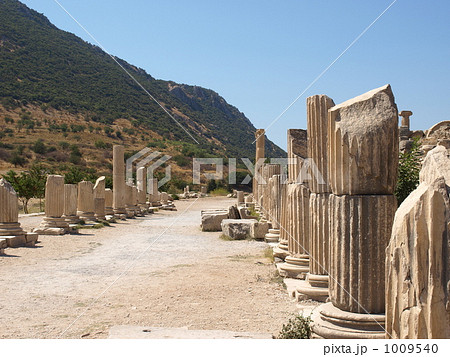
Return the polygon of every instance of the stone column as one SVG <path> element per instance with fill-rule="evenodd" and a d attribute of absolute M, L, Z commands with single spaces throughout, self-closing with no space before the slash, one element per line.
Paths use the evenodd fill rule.
<path fill-rule="evenodd" d="M 329 110 L 328 129 L 328 174 L 332 193 L 329 198 L 330 232 L 330 275 L 329 290 L 331 302 L 323 305 L 315 314 L 313 331 L 318 335 L 325 338 L 384 338 L 385 284 L 385 251 L 391 232 L 393 219 L 396 208 L 396 200 L 393 194 L 397 177 L 398 155 L 398 112 L 391 89 L 389 84 L 333 107 Z"/>
<path fill-rule="evenodd" d="M 133 195 L 133 186 L 126 184 L 125 189 L 125 199 L 126 217 L 129 218 L 133 218 L 135 215 L 135 209 Z"/>
<path fill-rule="evenodd" d="M 62 217 L 64 213 L 64 177 L 59 175 L 48 175 L 47 178 L 45 192 L 45 216 L 39 227 L 33 230 L 35 233 L 47 235 L 61 235 L 69 232 L 69 226 L 64 217 Z"/>
<path fill-rule="evenodd" d="M 5 240 L 8 247 L 17 247 L 26 245 L 26 231 L 25 233 L 18 222 L 18 212 L 19 212 L 17 195 L 11 184 L 2 178 L 0 180 L 0 239 Z"/>
<path fill-rule="evenodd" d="M 450 160 L 448 152 L 444 146 L 438 146 L 427 153 L 420 175 L 420 185 L 405 200 L 396 212 L 390 242 L 387 249 L 386 268 L 386 338 L 401 338 L 424 339 L 431 338 L 450 339 L 450 259 L 449 255 L 450 237 L 449 231 L 450 219 L 450 201 L 448 191 L 450 183 Z"/>
<path fill-rule="evenodd" d="M 107 188 L 106 190 L 105 188 L 105 215 L 111 216 L 114 214 L 113 207 L 113 192 L 111 189 Z"/>
<path fill-rule="evenodd" d="M 73 184 L 64 184 L 64 211 L 63 216 L 66 222 L 70 225 L 75 225 L 79 223 L 80 219 L 77 213 L 77 202 L 78 190 L 77 185 Z"/>
<path fill-rule="evenodd" d="M 201 194 L 202 196 L 206 196 L 207 192 L 207 190 L 206 186 L 201 186 Z"/>
<path fill-rule="evenodd" d="M 281 199 L 280 230 L 279 243 L 273 250 L 273 254 L 274 258 L 278 261 L 284 261 L 289 254 L 288 249 L 288 239 L 287 228 L 290 223 L 289 220 L 289 213 L 288 190 L 288 185 L 289 184 L 285 183 L 281 185 Z"/>
<path fill-rule="evenodd" d="M 147 197 L 147 180 L 146 176 L 147 172 L 145 167 L 141 167 L 137 169 L 137 188 L 138 192 L 137 193 L 137 202 L 139 208 L 141 212 L 141 214 L 145 214 L 148 212 Z"/>
<path fill-rule="evenodd" d="M 281 192 L 281 175 L 276 174 L 272 176 L 269 180 L 268 194 L 269 200 L 269 219 L 272 225 L 265 237 L 265 241 L 268 243 L 275 243 L 279 241 L 280 233 L 280 226 Z"/>
<path fill-rule="evenodd" d="M 114 214 L 116 218 L 122 219 L 126 219 L 125 200 L 125 192 L 126 188 L 125 179 L 124 149 L 122 145 L 120 145 L 114 145 L 113 148 L 113 204 Z"/>
<path fill-rule="evenodd" d="M 310 260 L 309 271 L 304 282 L 297 287 L 297 293 L 314 300 L 325 301 L 328 297 L 329 246 L 329 212 L 328 208 L 329 202 L 329 195 L 331 191 L 328 178 L 328 154 L 327 150 L 328 136 L 328 111 L 334 104 L 333 100 L 325 95 L 317 95 L 307 98 L 308 148 L 308 156 L 317 169 L 324 182 L 320 182 L 318 177 L 313 177 L 309 184 L 312 193 L 310 197 L 309 210 L 310 242 L 310 250 L 309 248 Z"/>
<path fill-rule="evenodd" d="M 91 181 L 82 181 L 78 183 L 78 196 L 77 213 L 81 220 L 85 221 L 85 223 L 92 222 L 96 221 L 94 210 L 95 212 L 94 193 L 93 189 L 94 185 Z"/>
<path fill-rule="evenodd" d="M 261 159 L 265 157 L 265 130 L 263 129 L 257 129 L 255 133 L 256 143 L 255 167 L 255 173 L 257 172 L 261 172 L 261 165 L 258 164 L 259 159 Z M 258 200 L 260 199 L 261 194 L 262 193 L 258 192 L 260 187 L 259 184 L 255 178 L 253 178 L 253 195 L 255 198 L 258 205 L 260 204 Z"/>
<path fill-rule="evenodd" d="M 299 279 L 304 279 L 309 270 L 309 258 L 308 254 L 309 246 L 309 199 L 310 191 L 305 185 L 297 183 L 288 184 L 287 194 L 288 198 L 288 224 L 286 229 L 288 237 L 288 248 L 289 254 L 285 259 L 285 263 L 279 264 L 277 267 L 281 276 Z"/>
<path fill-rule="evenodd" d="M 94 191 L 94 212 L 96 220 L 106 220 L 105 214 L 105 183 L 106 177 L 102 176 L 97 179 L 93 189 Z"/>
<path fill-rule="evenodd" d="M 244 192 L 242 191 L 237 191 L 237 205 L 240 206 L 244 204 Z"/>
<path fill-rule="evenodd" d="M 158 180 L 155 178 L 149 178 L 148 181 L 149 202 L 153 207 L 159 206 L 161 205 L 159 196 L 158 187 Z"/>

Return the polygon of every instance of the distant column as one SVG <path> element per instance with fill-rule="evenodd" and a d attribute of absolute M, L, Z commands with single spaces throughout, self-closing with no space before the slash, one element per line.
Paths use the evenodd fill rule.
<path fill-rule="evenodd" d="M 105 188 L 105 214 L 109 216 L 111 216 L 114 214 L 113 207 L 113 192 L 111 189 L 107 188 L 106 190 Z"/>
<path fill-rule="evenodd" d="M 93 189 L 94 191 L 94 210 L 95 216 L 97 220 L 104 220 L 106 219 L 105 214 L 105 183 L 106 179 L 103 175 L 96 180 L 96 183 Z"/>
<path fill-rule="evenodd" d="M 59 175 L 48 175 L 46 183 L 45 194 L 45 216 L 39 227 L 33 231 L 39 234 L 52 235 L 61 235 L 67 233 L 69 230 L 69 225 L 63 216 L 64 212 L 64 188 L 65 190 L 64 181 L 64 177 Z"/>
<path fill-rule="evenodd" d="M 256 143 L 255 167 L 255 177 L 257 172 L 261 173 L 261 165 L 258 164 L 259 159 L 261 159 L 265 157 L 265 130 L 263 129 L 257 129 L 255 133 Z M 259 191 L 260 186 L 259 185 L 257 181 L 254 176 L 253 181 L 253 194 L 255 198 L 257 204 L 260 204 L 259 200 L 261 195 Z"/>
<path fill-rule="evenodd" d="M 81 220 L 83 220 L 87 223 L 88 222 L 96 222 L 95 213 L 95 208 L 94 193 L 93 189 L 94 185 L 91 181 L 82 181 L 78 183 L 78 196 L 77 213 Z"/>
<path fill-rule="evenodd" d="M 125 202 L 125 192 L 126 188 L 125 177 L 124 151 L 124 147 L 121 145 L 114 145 L 113 148 L 113 203 L 114 215 L 118 218 L 123 219 L 126 217 Z"/>
<path fill-rule="evenodd" d="M 147 202 L 147 181 L 146 176 L 147 172 L 145 167 L 141 167 L 137 169 L 137 186 L 138 194 L 137 192 L 138 200 L 137 198 L 139 208 L 142 214 L 146 214 L 148 209 Z"/>
<path fill-rule="evenodd" d="M 78 224 L 80 220 L 77 214 L 77 204 L 78 190 L 77 185 L 73 184 L 64 184 L 64 212 L 63 216 L 66 222 L 70 225 L 74 225 Z"/>

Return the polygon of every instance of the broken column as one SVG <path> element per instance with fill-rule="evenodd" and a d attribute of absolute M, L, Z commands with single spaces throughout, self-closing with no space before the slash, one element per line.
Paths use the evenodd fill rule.
<path fill-rule="evenodd" d="M 129 218 L 133 218 L 136 214 L 135 207 L 135 203 L 133 191 L 133 186 L 126 184 L 125 189 L 125 201 L 126 217 Z"/>
<path fill-rule="evenodd" d="M 446 147 L 438 146 L 427 154 L 420 175 L 420 185 L 402 203 L 395 215 L 392 233 L 386 256 L 386 338 L 417 339 L 437 338 L 444 339 L 450 338 L 450 265 L 449 250 L 450 236 L 449 232 L 450 216 L 449 190 L 450 176 L 450 159 Z"/>
<path fill-rule="evenodd" d="M 113 216 L 114 212 L 113 207 L 113 192 L 111 189 L 107 188 L 106 190 L 105 188 L 105 215 L 112 216 Z"/>
<path fill-rule="evenodd" d="M 148 182 L 149 203 L 149 204 L 154 207 L 161 206 L 160 199 L 160 195 L 158 191 L 158 180 L 155 178 L 150 178 L 149 177 Z"/>
<path fill-rule="evenodd" d="M 260 205 L 259 201 L 261 194 L 259 191 L 260 187 L 260 183 L 255 179 L 256 174 L 261 172 L 261 165 L 259 164 L 259 160 L 265 157 L 265 129 L 257 129 L 255 133 L 256 145 L 255 165 L 254 170 L 255 168 L 255 173 L 252 184 L 253 188 L 253 195 L 256 201 L 255 204 Z"/>
<path fill-rule="evenodd" d="M 64 216 L 64 206 L 65 190 L 64 177 L 59 175 L 48 175 L 47 178 L 45 190 L 45 216 L 39 226 L 35 229 L 33 231 L 39 234 L 48 235 L 62 235 L 69 232 L 69 225 Z"/>
<path fill-rule="evenodd" d="M 94 213 L 96 220 L 104 220 L 106 219 L 105 214 L 106 216 L 105 209 L 105 183 L 106 177 L 102 176 L 97 179 L 93 189 L 94 191 Z"/>
<path fill-rule="evenodd" d="M 390 86 L 386 85 L 329 109 L 328 128 L 328 175 L 332 193 L 329 198 L 330 232 L 330 272 L 329 291 L 331 302 L 323 305 L 315 314 L 313 332 L 324 338 L 384 338 L 385 306 L 385 250 L 391 234 L 393 218 L 396 210 L 396 200 L 393 194 L 397 177 L 398 155 L 398 142 L 397 109 Z"/>
<path fill-rule="evenodd" d="M 147 181 L 146 176 L 147 172 L 145 167 L 139 167 L 137 170 L 136 176 L 137 186 L 137 204 L 141 213 L 145 215 L 148 211 L 147 200 Z"/>
<path fill-rule="evenodd" d="M 328 178 L 328 155 L 327 151 L 328 135 L 328 110 L 335 105 L 333 100 L 325 95 L 316 95 L 307 98 L 308 150 L 308 158 L 317 170 L 321 177 L 313 177 L 309 184 L 311 192 L 309 206 L 309 223 L 310 241 L 309 252 L 310 256 L 309 265 L 309 272 L 306 277 L 305 281 L 298 285 L 297 292 L 308 298 L 320 301 L 325 301 L 328 297 L 328 290 L 329 252 L 330 248 L 329 243 L 330 236 L 329 229 L 329 197 L 331 190 Z"/>
<path fill-rule="evenodd" d="M 113 208 L 115 217 L 121 219 L 126 219 L 125 200 L 125 192 L 126 188 L 125 177 L 124 150 L 123 145 L 114 145 L 113 148 Z"/>
<path fill-rule="evenodd" d="M 77 213 L 77 203 L 78 189 L 77 185 L 73 184 L 64 184 L 64 205 L 63 216 L 66 222 L 70 225 L 75 225 L 79 223 L 80 219 Z"/>
<path fill-rule="evenodd" d="M 77 210 L 77 214 L 85 223 L 94 222 L 96 221 L 95 215 L 95 211 L 94 190 L 93 192 L 94 184 L 89 181 L 82 181 L 78 183 L 78 197 Z"/>
<path fill-rule="evenodd" d="M 242 191 L 237 191 L 237 205 L 240 206 L 244 204 L 244 192 Z"/>
<path fill-rule="evenodd" d="M 1 177 L 0 182 L 0 244 L 3 250 L 7 246 L 13 248 L 23 246 L 34 246 L 38 237 L 38 233 L 26 233 L 21 227 L 18 218 L 19 211 L 17 194 L 11 184 Z"/>

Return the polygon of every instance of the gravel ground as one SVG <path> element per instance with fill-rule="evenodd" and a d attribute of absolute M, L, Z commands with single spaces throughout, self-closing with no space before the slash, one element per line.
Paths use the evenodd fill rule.
<path fill-rule="evenodd" d="M 6 249 L 7 256 L 0 257 L 0 338 L 107 338 L 110 327 L 118 325 L 132 325 L 174 328 L 183 327 L 200 330 L 227 330 L 257 332 L 277 334 L 296 308 L 277 279 L 274 266 L 264 255 L 265 243 L 253 241 L 224 241 L 219 238 L 220 232 L 200 232 L 200 210 L 208 208 L 225 208 L 236 201 L 224 198 L 205 198 L 197 200 L 176 201 L 178 212 L 161 211 L 149 216 L 120 222 L 99 230 L 81 230 L 79 235 L 53 236 L 40 236 L 40 242 L 36 248 Z M 43 216 L 26 216 L 20 218 L 23 227 L 28 230 L 38 225 Z"/>

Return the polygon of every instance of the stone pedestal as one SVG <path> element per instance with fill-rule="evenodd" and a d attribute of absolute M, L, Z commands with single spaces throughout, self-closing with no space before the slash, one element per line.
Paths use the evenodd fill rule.
<path fill-rule="evenodd" d="M 78 195 L 77 214 L 81 220 L 85 221 L 85 223 L 96 222 L 95 211 L 94 193 L 93 189 L 94 185 L 91 181 L 82 181 L 78 183 Z"/>
<path fill-rule="evenodd" d="M 73 184 L 64 184 L 64 212 L 63 217 L 69 225 L 75 225 L 79 223 L 80 219 L 77 213 L 78 189 L 77 185 Z"/>
<path fill-rule="evenodd" d="M 295 183 L 290 185 L 292 190 L 289 210 L 289 220 L 290 224 L 287 225 L 288 244 L 289 256 L 285 257 L 285 262 L 277 265 L 280 275 L 300 279 L 305 279 L 306 274 L 309 270 L 309 257 L 308 253 L 309 249 L 309 198 L 310 192 L 308 188 L 301 184 Z"/>
<path fill-rule="evenodd" d="M 106 177 L 102 176 L 97 179 L 93 189 L 94 191 L 94 213 L 96 220 L 104 220 L 106 219 L 105 206 L 105 183 Z"/>
<path fill-rule="evenodd" d="M 125 200 L 125 192 L 126 188 L 125 177 L 124 150 L 123 146 L 119 145 L 114 145 L 113 148 L 113 203 L 114 217 L 121 219 L 126 219 Z"/>
<path fill-rule="evenodd" d="M 64 177 L 59 175 L 48 175 L 46 183 L 45 196 L 45 216 L 39 227 L 33 230 L 35 233 L 47 235 L 61 235 L 69 232 L 69 225 L 63 216 L 64 212 L 65 187 L 64 182 Z"/>
<path fill-rule="evenodd" d="M 237 191 L 237 205 L 239 206 L 244 204 L 244 192 L 242 191 Z"/>
<path fill-rule="evenodd" d="M 35 241 L 37 240 L 37 235 L 33 236 L 36 240 L 28 242 L 27 233 L 23 230 L 18 222 L 18 200 L 17 195 L 11 184 L 2 178 L 0 181 L 0 239 L 3 240 L 2 245 L 14 248 L 27 245 L 33 246 Z"/>

